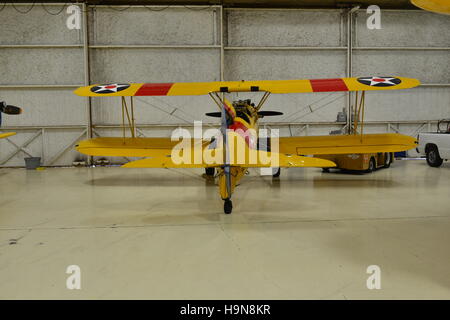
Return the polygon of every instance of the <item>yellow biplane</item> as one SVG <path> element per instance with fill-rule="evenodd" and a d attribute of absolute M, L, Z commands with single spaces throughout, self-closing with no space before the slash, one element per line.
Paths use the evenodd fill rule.
<path fill-rule="evenodd" d="M 93 156 L 145 157 L 143 159 L 130 162 L 122 166 L 129 168 L 205 168 L 206 175 L 218 178 L 220 196 L 224 201 L 224 212 L 228 214 L 232 211 L 231 197 L 237 184 L 249 168 L 313 167 L 324 168 L 335 167 L 335 162 L 320 158 L 320 154 L 349 154 L 405 151 L 414 148 L 417 144 L 414 138 L 398 134 L 363 134 L 362 130 L 357 135 L 337 136 L 319 136 L 270 138 L 264 147 L 258 141 L 258 120 L 263 117 L 277 115 L 282 113 L 260 110 L 270 94 L 278 94 L 316 92 L 361 91 L 376 90 L 392 90 L 413 88 L 420 84 L 419 80 L 400 77 L 361 77 L 353 78 L 298 80 L 231 81 L 192 83 L 130 83 L 98 84 L 79 88 L 73 92 L 80 96 L 99 97 L 121 97 L 123 124 L 127 118 L 131 136 L 96 138 L 82 141 L 75 147 L 80 153 Z M 220 136 L 206 139 L 190 138 L 182 149 L 176 149 L 181 143 L 170 138 L 144 138 L 136 137 L 135 132 L 133 96 L 182 96 L 184 95 L 209 95 L 219 107 L 219 111 L 206 114 L 221 119 Z M 241 100 L 231 103 L 225 98 L 225 94 L 234 92 L 260 92 L 264 95 L 256 105 L 249 100 Z M 175 160 L 176 155 L 181 156 L 183 161 Z M 195 150 L 201 150 L 200 158 Z M 125 99 L 130 96 L 130 103 Z"/>
<path fill-rule="evenodd" d="M 8 105 L 4 102 L 0 102 L 0 126 L 1 128 L 2 118 L 2 113 L 10 115 L 16 115 L 21 113 L 22 111 L 22 109 L 18 107 L 10 105 Z M 0 139 L 7 138 L 16 134 L 15 132 L 10 132 L 6 133 L 0 133 Z"/>

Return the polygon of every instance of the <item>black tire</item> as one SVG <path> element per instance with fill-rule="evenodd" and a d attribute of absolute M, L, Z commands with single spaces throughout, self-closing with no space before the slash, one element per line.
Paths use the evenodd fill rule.
<path fill-rule="evenodd" d="M 426 153 L 426 159 L 429 166 L 434 167 L 439 167 L 442 165 L 443 161 L 444 160 L 440 157 L 439 152 L 437 147 L 433 145 L 433 146 L 428 147 Z"/>
<path fill-rule="evenodd" d="M 232 201 L 229 199 L 225 199 L 224 202 L 224 213 L 227 214 L 231 214 L 233 206 L 232 205 Z"/>
<path fill-rule="evenodd" d="M 205 174 L 208 176 L 213 177 L 215 174 L 215 168 L 213 167 L 207 167 L 209 168 L 205 168 Z"/>
<path fill-rule="evenodd" d="M 330 168 L 322 168 L 322 172 L 325 173 L 329 173 L 330 172 Z"/>
<path fill-rule="evenodd" d="M 369 162 L 369 166 L 368 169 L 364 172 L 368 173 L 372 173 L 371 172 L 375 171 L 376 167 L 376 162 L 374 158 L 372 157 Z"/>
<path fill-rule="evenodd" d="M 279 177 L 281 172 L 281 168 L 277 168 L 279 169 L 272 175 L 274 178 L 278 178 Z"/>
<path fill-rule="evenodd" d="M 393 154 L 391 153 L 385 153 L 384 158 L 384 163 L 383 167 L 385 168 L 389 168 L 392 163 L 393 159 Z"/>

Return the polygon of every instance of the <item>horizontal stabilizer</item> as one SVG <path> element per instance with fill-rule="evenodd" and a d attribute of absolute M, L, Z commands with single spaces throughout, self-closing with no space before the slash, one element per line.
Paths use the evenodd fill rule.
<path fill-rule="evenodd" d="M 328 160 L 317 158 L 292 155 L 279 154 L 255 150 L 256 157 L 254 161 L 247 155 L 241 159 L 237 156 L 230 160 L 230 166 L 236 166 L 248 168 L 279 167 L 334 167 L 336 166 L 334 162 Z M 169 155 L 165 157 L 155 157 L 133 161 L 123 165 L 123 167 L 130 168 L 197 168 L 218 167 L 223 166 L 223 161 L 210 162 L 208 163 L 203 160 L 202 163 L 174 163 Z M 221 153 L 223 149 L 216 149 L 215 152 Z M 213 151 L 205 148 L 205 152 L 211 152 Z"/>

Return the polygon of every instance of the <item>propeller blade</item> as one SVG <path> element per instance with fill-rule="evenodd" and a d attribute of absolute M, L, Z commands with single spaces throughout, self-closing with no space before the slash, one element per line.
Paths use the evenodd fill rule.
<path fill-rule="evenodd" d="M 212 112 L 208 113 L 205 113 L 206 116 L 212 117 L 221 118 L 222 114 L 221 116 L 221 112 Z"/>
<path fill-rule="evenodd" d="M 258 111 L 258 115 L 261 117 L 268 116 L 276 116 L 283 115 L 283 113 L 282 112 L 274 111 Z"/>

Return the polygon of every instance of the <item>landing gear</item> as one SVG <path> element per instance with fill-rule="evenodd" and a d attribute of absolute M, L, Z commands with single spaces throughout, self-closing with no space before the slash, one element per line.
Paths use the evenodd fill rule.
<path fill-rule="evenodd" d="M 232 210 L 232 202 L 229 198 L 224 200 L 224 213 L 227 214 L 231 214 Z"/>
<path fill-rule="evenodd" d="M 281 172 L 281 168 L 278 168 L 276 172 L 272 174 L 274 175 L 271 175 L 275 178 L 278 178 L 279 177 Z"/>
<path fill-rule="evenodd" d="M 215 173 L 215 168 L 213 167 L 207 167 L 209 168 L 205 168 L 205 172 L 206 176 L 210 177 L 214 177 Z"/>

